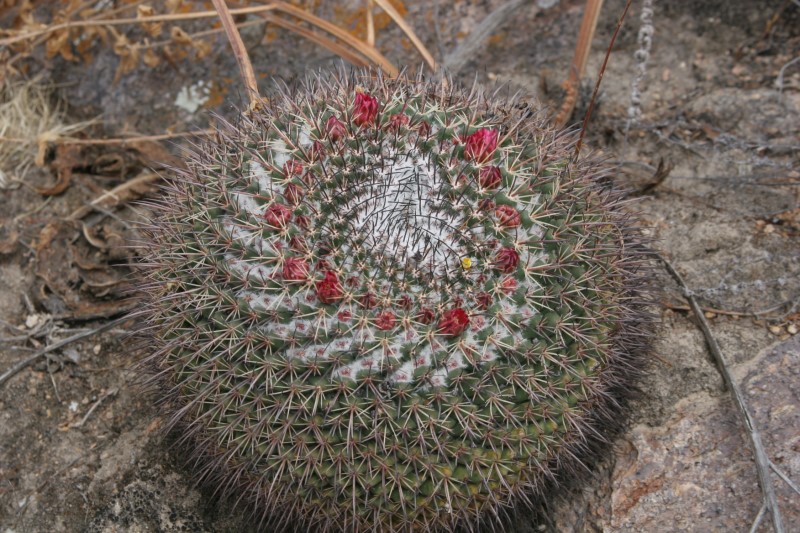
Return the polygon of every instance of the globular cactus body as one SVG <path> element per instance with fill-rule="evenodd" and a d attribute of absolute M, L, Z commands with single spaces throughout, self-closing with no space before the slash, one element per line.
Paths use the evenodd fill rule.
<path fill-rule="evenodd" d="M 149 330 L 160 345 L 149 359 L 164 407 L 201 464 L 200 475 L 256 509 L 264 519 L 318 531 L 390 531 L 451 530 L 495 519 L 515 501 L 536 499 L 607 432 L 605 427 L 618 413 L 619 399 L 640 362 L 649 320 L 641 311 L 644 254 L 614 194 L 597 184 L 604 167 L 587 159 L 573 160 L 571 137 L 554 130 L 526 106 L 419 80 L 401 82 L 365 74 L 311 79 L 298 89 L 286 89 L 235 125 L 222 124 L 215 138 L 191 155 L 188 168 L 174 183 L 151 230 Z"/>

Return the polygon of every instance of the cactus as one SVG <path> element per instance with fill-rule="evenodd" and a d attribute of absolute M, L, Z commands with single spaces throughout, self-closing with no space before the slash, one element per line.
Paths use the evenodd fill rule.
<path fill-rule="evenodd" d="M 295 89 L 283 87 L 265 106 L 241 117 L 238 124 L 221 123 L 214 137 L 189 156 L 188 167 L 172 184 L 149 231 L 147 330 L 158 346 L 147 359 L 161 404 L 198 463 L 199 477 L 255 509 L 265 521 L 316 531 L 385 531 L 452 530 L 498 520 L 514 503 L 538 500 L 554 484 L 581 469 L 587 451 L 607 437 L 644 353 L 650 318 L 641 311 L 647 254 L 635 237 L 636 229 L 620 208 L 619 196 L 599 183 L 607 169 L 591 158 L 573 158 L 573 136 L 553 130 L 543 115 L 518 102 L 423 80 L 387 80 L 374 73 L 312 77 Z"/>

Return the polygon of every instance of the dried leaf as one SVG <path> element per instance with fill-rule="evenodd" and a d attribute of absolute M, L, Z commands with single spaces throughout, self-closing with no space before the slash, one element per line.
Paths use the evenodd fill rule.
<path fill-rule="evenodd" d="M 178 26 L 172 26 L 170 30 L 171 38 L 174 43 L 181 45 L 191 46 L 193 42 L 191 36 Z"/>
<path fill-rule="evenodd" d="M 35 187 L 36 192 L 42 195 L 51 196 L 60 194 L 67 189 L 71 182 L 72 170 L 69 168 L 64 168 L 57 171 L 57 179 L 55 184 L 45 187 Z"/>
<path fill-rule="evenodd" d="M 143 22 L 142 25 L 145 31 L 152 37 L 157 37 L 162 33 L 163 27 L 163 22 Z M 155 9 L 148 5 L 144 4 L 137 7 L 137 19 L 141 19 L 147 17 L 151 17 L 156 15 Z"/>
<path fill-rule="evenodd" d="M 73 54 L 71 32 L 68 28 L 51 33 L 45 44 L 45 54 L 48 59 L 60 54 L 65 59 L 69 61 L 77 61 L 77 57 Z"/>
<path fill-rule="evenodd" d="M 116 71 L 113 83 L 117 83 L 122 75 L 129 73 L 137 66 L 139 59 L 139 49 L 132 44 L 125 35 L 115 31 L 113 28 L 110 28 L 115 38 L 113 49 L 114 53 L 120 57 L 120 62 Z"/>
<path fill-rule="evenodd" d="M 143 62 L 149 67 L 154 68 L 160 64 L 161 59 L 153 48 L 148 48 L 145 52 L 143 58 Z"/>
<path fill-rule="evenodd" d="M 196 55 L 196 59 L 203 59 L 209 56 L 212 50 L 212 47 L 209 41 L 203 40 L 194 41 L 194 48 Z"/>

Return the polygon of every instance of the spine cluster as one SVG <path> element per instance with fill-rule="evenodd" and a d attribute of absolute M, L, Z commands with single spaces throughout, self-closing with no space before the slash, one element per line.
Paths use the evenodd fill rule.
<path fill-rule="evenodd" d="M 517 103 L 421 81 L 395 81 L 364 76 L 310 79 L 304 86 L 275 95 L 269 106 L 234 124 L 222 124 L 214 140 L 192 155 L 188 170 L 174 185 L 151 232 L 154 246 L 149 263 L 151 324 L 161 347 L 149 359 L 167 409 L 204 466 L 200 474 L 256 508 L 265 520 L 327 531 L 389 531 L 450 530 L 494 519 L 517 500 L 540 498 L 548 484 L 579 464 L 581 453 L 602 436 L 644 348 L 648 320 L 640 313 L 643 254 L 613 194 L 596 185 L 603 169 L 590 161 L 572 159 L 571 140 Z"/>

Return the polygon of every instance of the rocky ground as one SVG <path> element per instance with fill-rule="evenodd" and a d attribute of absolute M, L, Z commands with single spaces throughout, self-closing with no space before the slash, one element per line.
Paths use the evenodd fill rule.
<path fill-rule="evenodd" d="M 800 54 L 800 6 L 790 0 L 655 2 L 653 43 L 646 64 L 637 41 L 643 2 L 635 1 L 612 52 L 586 142 L 617 164 L 616 183 L 633 191 L 647 234 L 682 275 L 704 309 L 709 325 L 750 405 L 769 457 L 779 472 L 800 486 L 800 309 L 800 65 L 788 63 Z M 53 350 L 0 386 L 0 532 L 109 532 L 246 531 L 250 525 L 211 493 L 194 487 L 176 452 L 162 439 L 150 400 L 139 392 L 131 365 L 139 356 L 126 342 L 124 322 Z M 755 465 L 746 430 L 680 289 L 658 264 L 657 285 L 664 287 L 656 349 L 630 415 L 629 429 L 617 440 L 612 454 L 597 466 L 589 483 L 554 502 L 544 523 L 518 516 L 513 531 L 704 532 L 749 531 L 762 505 Z M 126 311 L 123 295 L 132 251 L 122 247 L 141 211 L 124 202 L 102 211 L 84 209 L 88 200 L 145 173 L 143 160 L 174 161 L 179 140 L 167 145 L 144 141 L 125 147 L 103 145 L 50 152 L 47 167 L 33 169 L 21 183 L 6 183 L 0 196 L 0 374 L 43 347 L 105 324 Z M 72 120 L 98 119 L 90 131 L 94 137 L 160 133 L 205 126 L 211 109 L 232 117 L 241 98 L 235 64 L 221 37 L 206 58 L 138 67 L 114 80 L 119 59 L 108 49 L 98 49 L 91 64 L 35 55 L 32 67 L 53 83 Z M 557 108 L 580 21 L 583 1 L 523 1 L 511 19 L 491 35 L 455 74 L 461 81 L 503 85 Z M 408 20 L 438 58 L 458 48 L 482 19 L 505 2 L 498 0 L 406 2 Z M 337 58 L 303 39 L 271 28 L 262 45 L 255 27 L 243 31 L 264 88 L 272 75 L 292 79 L 310 69 L 331 67 Z M 606 0 L 594 40 L 586 82 L 594 81 L 625 1 Z M 396 64 L 420 64 L 419 57 L 394 26 L 379 27 L 378 46 Z M 786 531 L 800 531 L 800 496 L 775 472 L 773 476 Z M 314 8 L 321 17 L 354 27 L 356 18 L 343 1 Z M 642 94 L 636 119 L 630 121 L 632 87 L 635 82 Z M 588 99 L 583 95 L 575 117 L 582 117 Z M 139 197 L 146 180 L 127 191 Z M 771 531 L 768 517 L 756 531 Z"/>

